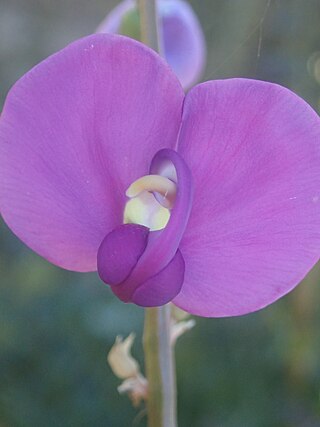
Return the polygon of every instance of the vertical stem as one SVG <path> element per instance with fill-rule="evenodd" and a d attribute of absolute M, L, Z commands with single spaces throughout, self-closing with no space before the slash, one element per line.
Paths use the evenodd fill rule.
<path fill-rule="evenodd" d="M 145 316 L 144 345 L 146 372 L 148 383 L 148 427 L 177 427 L 176 414 L 176 394 L 175 373 L 173 347 L 170 343 L 170 324 L 171 320 L 170 313 L 170 304 L 162 307 L 146 309 Z"/>
<path fill-rule="evenodd" d="M 146 373 L 148 381 L 148 400 L 147 404 L 148 414 L 148 427 L 177 427 L 176 414 L 176 395 L 175 372 L 173 349 L 170 342 L 170 321 L 171 323 L 170 305 L 157 308 L 149 308 L 145 310 L 144 346 Z M 159 16 L 157 12 L 157 0 L 137 0 L 139 9 L 141 38 L 144 43 L 159 53 L 161 52 L 159 26 L 158 24 Z"/>
<path fill-rule="evenodd" d="M 141 41 L 150 47 L 157 52 L 161 54 L 162 48 L 160 40 L 162 40 L 161 35 L 161 29 L 159 23 L 159 17 L 157 7 L 157 0 L 137 0 L 140 18 Z"/>

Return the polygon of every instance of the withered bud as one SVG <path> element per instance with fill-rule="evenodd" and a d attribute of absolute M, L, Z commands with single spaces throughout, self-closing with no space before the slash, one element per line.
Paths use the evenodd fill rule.
<path fill-rule="evenodd" d="M 122 379 L 126 379 L 138 376 L 140 372 L 139 363 L 131 356 L 131 348 L 135 338 L 135 334 L 131 333 L 127 338 L 123 340 L 122 336 L 117 336 L 115 342 L 108 355 L 107 359 L 110 366 L 113 372 L 118 378 Z"/>

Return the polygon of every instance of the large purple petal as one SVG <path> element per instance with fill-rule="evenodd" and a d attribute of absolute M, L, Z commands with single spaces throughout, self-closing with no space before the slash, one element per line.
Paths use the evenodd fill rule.
<path fill-rule="evenodd" d="M 139 43 L 124 37 L 101 34 L 88 37 L 74 43 L 38 65 L 17 82 L 9 94 L 0 121 L 0 210 L 9 227 L 29 246 L 48 260 L 64 268 L 81 271 L 95 270 L 97 250 L 104 237 L 115 227 L 122 223 L 126 189 L 134 180 L 147 173 L 152 158 L 159 149 L 174 146 L 180 122 L 183 97 L 183 91 L 178 81 L 167 65 L 151 50 Z"/>
<path fill-rule="evenodd" d="M 158 2 L 161 25 L 162 42 L 164 51 L 164 56 L 178 77 L 182 85 L 185 89 L 189 88 L 199 80 L 204 70 L 206 59 L 206 47 L 205 38 L 200 24 L 198 19 L 190 5 L 186 2 L 182 0 L 161 0 Z M 128 12 L 135 9 L 135 0 L 124 0 L 115 7 L 106 17 L 97 29 L 97 32 L 115 33 L 119 33 L 123 16 Z"/>
<path fill-rule="evenodd" d="M 320 253 L 320 120 L 316 113 L 302 100 L 287 89 L 271 83 L 241 79 L 234 79 L 204 83 L 194 88 L 186 97 L 178 150 L 192 171 L 195 187 L 193 210 L 180 249 L 185 261 L 185 280 L 181 292 L 174 301 L 177 305 L 194 314 L 217 317 L 243 314 L 259 309 L 276 300 L 296 286 L 317 261 Z"/>

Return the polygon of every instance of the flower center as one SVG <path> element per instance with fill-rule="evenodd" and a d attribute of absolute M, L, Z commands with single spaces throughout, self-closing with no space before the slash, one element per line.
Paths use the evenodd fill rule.
<path fill-rule="evenodd" d="M 122 301 L 131 302 L 143 306 L 157 306 L 165 304 L 173 299 L 180 291 L 183 283 L 185 267 L 184 260 L 179 248 L 191 211 L 193 194 L 192 176 L 188 167 L 178 153 L 169 149 L 164 149 L 157 152 L 151 163 L 149 174 L 140 178 L 131 184 L 125 193 L 130 199 L 125 205 L 123 222 L 107 234 L 99 247 L 97 260 L 99 275 L 104 282 L 110 285 L 112 290 Z"/>
<path fill-rule="evenodd" d="M 147 227 L 152 231 L 160 230 L 165 228 L 170 218 L 170 209 L 173 208 L 176 196 L 177 188 L 176 184 L 168 178 L 160 175 L 146 175 L 133 182 L 127 190 L 126 194 L 130 199 L 126 204 L 124 211 L 124 224 L 133 223 L 143 225 Z"/>

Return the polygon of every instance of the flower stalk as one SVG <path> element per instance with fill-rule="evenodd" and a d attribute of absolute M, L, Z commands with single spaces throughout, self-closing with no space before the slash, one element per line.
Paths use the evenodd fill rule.
<path fill-rule="evenodd" d="M 145 322 L 143 339 L 144 343 L 145 365 L 146 374 L 148 382 L 148 397 L 147 401 L 148 419 L 148 427 L 177 427 L 176 414 L 176 393 L 175 372 L 173 348 L 171 344 L 171 312 L 170 305 L 165 306 L 154 308 L 147 308 L 145 311 Z M 157 12 L 157 0 L 138 0 L 141 28 L 141 38 L 144 43 L 159 53 L 161 51 L 159 30 L 160 26 L 158 24 L 159 16 Z"/>
<path fill-rule="evenodd" d="M 140 17 L 140 25 L 141 41 L 147 45 L 160 54 L 161 54 L 162 49 L 160 41 L 161 39 L 160 34 L 161 28 L 159 24 L 159 16 L 157 6 L 157 0 L 137 0 L 139 13 Z"/>
<path fill-rule="evenodd" d="M 147 308 L 145 312 L 144 342 L 145 364 L 145 369 L 148 382 L 148 397 L 147 401 L 148 417 L 148 427 L 177 427 L 176 414 L 176 386 L 175 379 L 174 352 L 174 347 L 171 343 L 171 315 L 170 304 L 165 306 L 156 308 Z"/>

